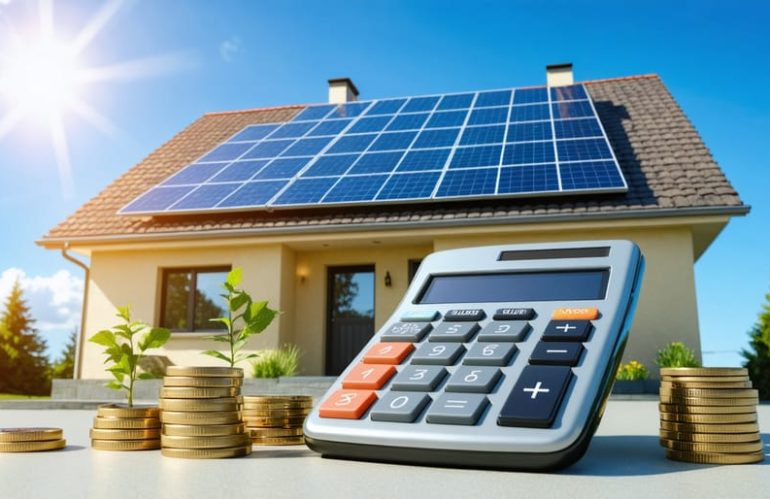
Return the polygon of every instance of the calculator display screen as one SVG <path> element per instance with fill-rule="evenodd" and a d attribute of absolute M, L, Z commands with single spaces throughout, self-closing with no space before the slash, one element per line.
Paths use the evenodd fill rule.
<path fill-rule="evenodd" d="M 609 269 L 595 270 L 547 272 L 531 272 L 484 274 L 465 274 L 432 276 L 418 303 L 432 304 L 451 303 L 542 301 L 591 300 L 604 299 L 609 275 Z"/>

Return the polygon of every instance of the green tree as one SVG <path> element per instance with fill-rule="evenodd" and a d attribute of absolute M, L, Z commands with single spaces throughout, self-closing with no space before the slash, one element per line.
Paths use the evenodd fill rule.
<path fill-rule="evenodd" d="M 74 370 L 77 342 L 78 331 L 76 327 L 70 334 L 68 342 L 63 350 L 60 358 L 55 361 L 52 367 L 52 377 L 56 379 L 72 379 L 74 376 Z"/>
<path fill-rule="evenodd" d="M 743 366 L 748 369 L 750 377 L 755 388 L 759 390 L 759 394 L 760 398 L 765 400 L 770 399 L 770 294 L 765 295 L 766 302 L 763 306 L 759 318 L 758 322 L 754 325 L 749 333 L 750 339 L 749 344 L 750 350 L 744 349 L 741 354 L 746 360 Z"/>
<path fill-rule="evenodd" d="M 36 395 L 46 395 L 50 393 L 50 376 L 48 359 L 45 355 L 46 343 L 44 339 L 39 336 L 37 330 L 33 328 L 34 321 L 24 298 L 20 284 L 17 279 L 5 303 L 3 314 L 0 318 L 0 323 L 4 332 L 0 336 L 0 349 L 5 351 L 8 360 L 0 372 L 0 392 Z"/>

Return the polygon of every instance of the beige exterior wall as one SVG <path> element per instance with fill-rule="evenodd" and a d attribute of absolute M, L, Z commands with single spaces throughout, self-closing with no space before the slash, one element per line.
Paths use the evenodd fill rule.
<path fill-rule="evenodd" d="M 284 312 L 268 330 L 251 340 L 250 349 L 272 348 L 292 342 L 303 350 L 302 374 L 317 375 L 325 373 L 326 277 L 329 266 L 367 264 L 375 265 L 375 321 L 378 328 L 397 305 L 407 287 L 408 259 L 419 259 L 433 251 L 462 247 L 497 244 L 598 239 L 631 239 L 639 245 L 647 260 L 647 269 L 634 325 L 624 359 L 639 359 L 651 368 L 656 351 L 669 341 L 681 340 L 700 352 L 693 268 L 694 258 L 694 225 L 688 224 L 613 223 L 604 226 L 579 224 L 549 224 L 421 230 L 299 236 L 157 243 L 116 247 L 90 248 L 91 278 L 86 321 L 86 336 L 113 324 L 115 305 L 131 304 L 135 318 L 158 324 L 160 308 L 160 277 L 162 268 L 225 265 L 243 268 L 245 288 L 257 298 L 269 300 L 272 306 Z M 198 354 L 214 345 L 201 340 L 202 333 L 177 333 L 161 353 L 180 365 L 210 365 L 218 361 Z M 105 378 L 99 346 L 85 343 L 82 361 L 82 378 Z M 385 271 L 392 275 L 392 287 L 386 287 L 384 283 Z"/>

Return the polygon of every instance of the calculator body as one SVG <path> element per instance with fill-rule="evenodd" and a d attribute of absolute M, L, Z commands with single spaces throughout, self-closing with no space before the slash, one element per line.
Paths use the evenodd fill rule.
<path fill-rule="evenodd" d="M 640 289 L 645 260 L 633 242 L 614 240 L 542 244 L 488 246 L 436 252 L 425 258 L 399 306 L 335 382 L 304 423 L 307 446 L 329 457 L 463 467 L 543 470 L 562 468 L 578 460 L 584 453 L 601 418 L 623 352 Z"/>

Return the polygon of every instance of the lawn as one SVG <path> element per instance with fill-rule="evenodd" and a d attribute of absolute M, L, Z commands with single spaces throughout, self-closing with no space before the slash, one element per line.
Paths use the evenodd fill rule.
<path fill-rule="evenodd" d="M 21 400 L 44 399 L 50 399 L 50 395 L 48 396 L 33 396 L 17 394 L 6 394 L 0 393 L 0 400 Z"/>

